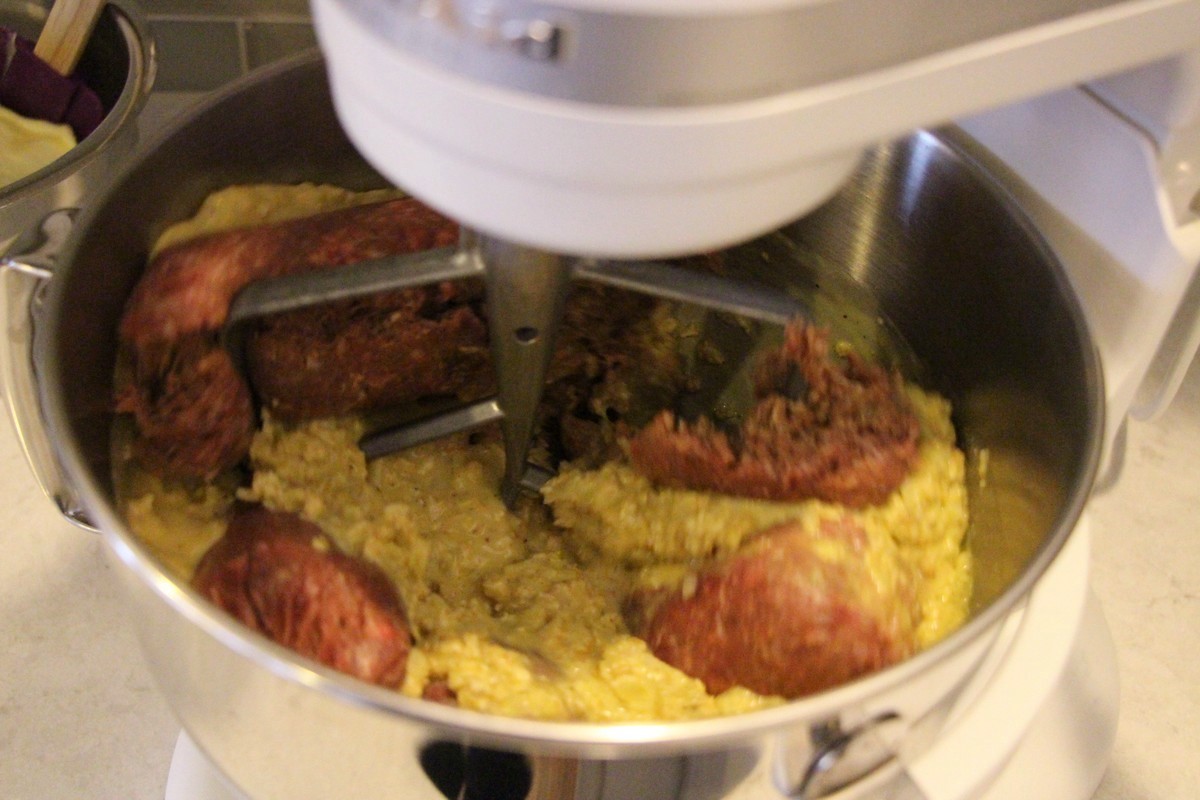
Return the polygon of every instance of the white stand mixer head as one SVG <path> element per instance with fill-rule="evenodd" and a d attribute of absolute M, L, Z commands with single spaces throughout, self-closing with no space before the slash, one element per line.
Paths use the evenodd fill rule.
<path fill-rule="evenodd" d="M 1200 25 L 1198 0 L 1017 0 L 979 10 L 923 0 L 782 0 L 775 2 L 636 0 L 533 2 L 503 0 L 313 0 L 314 16 L 340 120 L 359 150 L 388 178 L 470 228 L 529 247 L 574 255 L 623 258 L 660 258 L 713 250 L 747 240 L 801 216 L 831 195 L 850 174 L 863 148 L 907 131 L 1161 57 L 1194 44 Z"/>

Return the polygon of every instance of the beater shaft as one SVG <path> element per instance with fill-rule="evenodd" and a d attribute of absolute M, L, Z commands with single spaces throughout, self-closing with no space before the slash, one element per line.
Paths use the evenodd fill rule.
<path fill-rule="evenodd" d="M 500 240 L 483 237 L 479 243 L 485 270 L 489 333 L 498 386 L 498 401 L 501 412 L 506 465 L 501 491 L 505 503 L 511 507 L 518 491 L 533 436 L 537 412 L 544 389 L 546 375 L 571 282 L 570 264 L 565 257 L 521 247 Z"/>

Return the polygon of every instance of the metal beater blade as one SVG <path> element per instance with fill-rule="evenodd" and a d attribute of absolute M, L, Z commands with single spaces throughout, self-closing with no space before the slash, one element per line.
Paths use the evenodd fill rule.
<path fill-rule="evenodd" d="M 485 269 L 486 292 L 491 349 L 498 382 L 498 396 L 507 468 L 501 486 L 501 496 L 509 507 L 514 503 L 526 465 L 546 376 L 571 282 L 570 262 L 561 256 L 518 246 L 497 239 L 481 238 L 479 245 Z"/>
<path fill-rule="evenodd" d="M 369 435 L 359 444 L 369 459 L 496 421 L 501 422 L 507 464 L 501 487 L 501 496 L 511 508 L 522 484 L 536 488 L 548 477 L 544 472 L 526 466 L 544 380 L 572 278 L 568 259 L 496 239 L 465 233 L 460 247 L 438 249 L 410 255 L 380 258 L 336 269 L 258 281 L 246 287 L 233 299 L 224 331 L 224 342 L 241 368 L 246 324 L 254 318 L 377 293 L 482 275 L 485 282 L 490 338 L 498 389 L 496 396 L 398 428 Z"/>
<path fill-rule="evenodd" d="M 499 239 L 465 233 L 460 246 L 368 261 L 331 270 L 260 281 L 245 287 L 233 301 L 224 333 L 226 344 L 237 361 L 241 358 L 245 324 L 256 317 L 387 291 L 470 277 L 484 278 L 491 348 L 498 389 L 496 396 L 365 437 L 359 445 L 370 459 L 459 432 L 500 421 L 507 463 L 499 493 L 510 508 L 522 486 L 536 490 L 550 475 L 526 464 L 545 380 L 569 290 L 574 280 L 586 280 L 783 326 L 809 311 L 795 298 L 776 290 L 657 262 L 612 262 L 572 258 L 527 248 Z"/>

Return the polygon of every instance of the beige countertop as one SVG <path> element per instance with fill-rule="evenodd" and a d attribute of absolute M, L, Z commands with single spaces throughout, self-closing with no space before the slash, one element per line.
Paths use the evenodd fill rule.
<path fill-rule="evenodd" d="M 1189 800 L 1200 796 L 1200 649 L 1200 362 L 1194 362 L 1175 402 L 1159 419 L 1148 423 L 1131 423 L 1126 469 L 1113 491 L 1095 498 L 1090 509 L 1093 520 L 1093 587 L 1099 596 L 1117 647 L 1121 686 L 1120 721 L 1112 762 L 1095 800 Z"/>

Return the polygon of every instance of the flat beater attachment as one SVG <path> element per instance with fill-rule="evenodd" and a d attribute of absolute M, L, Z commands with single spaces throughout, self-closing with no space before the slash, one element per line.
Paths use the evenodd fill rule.
<path fill-rule="evenodd" d="M 503 240 L 464 232 L 458 246 L 366 261 L 334 269 L 258 281 L 247 286 L 234 299 L 225 328 L 225 341 L 239 364 L 242 357 L 241 340 L 248 322 L 260 317 L 383 292 L 472 277 L 484 280 L 491 348 L 498 389 L 495 396 L 418 421 L 367 435 L 359 444 L 368 459 L 499 421 L 502 427 L 506 465 L 500 493 L 511 508 L 521 487 L 536 490 L 550 475 L 526 463 L 546 375 L 569 290 L 574 280 L 586 280 L 783 326 L 807 312 L 800 302 L 786 293 L 658 262 L 632 261 L 603 261 L 568 257 L 523 247 Z"/>

